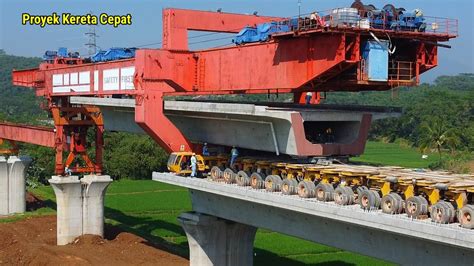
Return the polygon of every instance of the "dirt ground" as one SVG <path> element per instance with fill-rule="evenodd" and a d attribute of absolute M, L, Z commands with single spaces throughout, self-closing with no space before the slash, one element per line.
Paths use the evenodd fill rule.
<path fill-rule="evenodd" d="M 106 227 L 105 239 L 98 236 L 85 235 L 79 238 L 72 244 L 65 246 L 56 246 L 56 216 L 44 216 L 29 218 L 17 222 L 7 223 L 0 223 L 0 265 L 95 265 L 189 265 L 188 260 L 159 249 L 140 237 L 126 232 L 120 232 L 117 228 Z"/>

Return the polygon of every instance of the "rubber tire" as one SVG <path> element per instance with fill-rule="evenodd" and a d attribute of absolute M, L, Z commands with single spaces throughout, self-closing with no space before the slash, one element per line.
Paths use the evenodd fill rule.
<path fill-rule="evenodd" d="M 463 206 L 459 212 L 458 219 L 459 223 L 460 221 L 460 226 L 464 228 L 470 229 L 474 229 L 474 205 L 465 205 L 464 208 Z"/>
<path fill-rule="evenodd" d="M 334 200 L 336 204 L 341 205 L 352 205 L 354 201 L 354 192 L 353 192 L 351 187 L 345 186 L 339 186 L 335 189 L 334 196 Z"/>
<path fill-rule="evenodd" d="M 374 196 L 376 203 L 375 201 L 375 206 L 373 206 L 377 209 L 380 208 L 381 200 L 381 199 L 380 195 L 378 191 L 370 190 L 374 195 Z"/>
<path fill-rule="evenodd" d="M 276 192 L 281 190 L 282 180 L 278 175 L 270 175 L 265 178 L 265 189 L 270 192 Z"/>
<path fill-rule="evenodd" d="M 239 171 L 236 175 L 236 181 L 237 185 L 242 186 L 249 186 L 250 184 L 250 179 L 248 175 L 245 171 Z"/>
<path fill-rule="evenodd" d="M 260 173 L 254 172 L 250 177 L 250 186 L 255 189 L 263 189 L 264 187 L 264 179 Z"/>
<path fill-rule="evenodd" d="M 435 204 L 431 206 L 430 213 L 431 220 L 436 223 L 446 224 L 455 222 L 454 221 L 455 216 L 455 210 L 453 205 L 450 202 L 442 201 L 443 200 L 439 201 Z"/>
<path fill-rule="evenodd" d="M 405 205 L 405 210 L 406 212 L 408 217 L 413 218 L 418 218 L 423 215 L 426 215 L 428 212 L 428 203 L 426 199 L 424 197 L 420 196 L 414 196 L 407 199 Z"/>
<path fill-rule="evenodd" d="M 361 193 L 365 190 L 367 190 L 369 189 L 365 186 L 360 186 L 356 188 L 356 195 L 357 197 L 355 199 L 355 203 L 360 204 L 360 197 Z"/>
<path fill-rule="evenodd" d="M 320 183 L 316 186 L 315 191 L 315 196 L 319 201 L 323 201 L 326 202 L 334 200 L 334 189 L 332 185 L 330 184 Z"/>
<path fill-rule="evenodd" d="M 395 193 L 390 193 L 381 198 L 381 208 L 383 213 L 390 214 L 400 214 L 403 210 L 403 202 L 402 198 L 397 194 Z"/>
<path fill-rule="evenodd" d="M 284 195 L 292 195 L 296 194 L 296 190 L 297 182 L 294 178 L 290 179 L 287 178 L 282 181 L 281 190 Z"/>
<path fill-rule="evenodd" d="M 223 173 L 221 169 L 217 166 L 213 166 L 211 169 L 210 174 L 210 176 L 209 174 L 211 180 L 216 181 L 220 180 L 222 176 Z"/>
<path fill-rule="evenodd" d="M 315 194 L 315 185 L 313 182 L 304 180 L 300 182 L 299 182 L 297 190 L 298 194 L 301 198 L 314 198 Z"/>
<path fill-rule="evenodd" d="M 231 169 L 230 168 L 226 168 L 223 173 L 222 175 L 225 183 L 230 184 L 235 183 L 236 176 L 235 172 Z"/>
<path fill-rule="evenodd" d="M 362 190 L 360 196 L 359 204 L 363 210 L 371 210 L 380 208 L 379 207 L 381 202 L 380 197 L 377 192 L 368 189 L 366 190 Z"/>

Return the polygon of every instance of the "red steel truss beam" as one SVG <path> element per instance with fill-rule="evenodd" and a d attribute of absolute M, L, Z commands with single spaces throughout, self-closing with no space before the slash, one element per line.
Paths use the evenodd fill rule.
<path fill-rule="evenodd" d="M 10 140 L 12 141 L 29 143 L 41 146 L 55 148 L 55 136 L 54 129 L 52 128 L 34 126 L 11 124 L 12 123 L 0 122 L 0 139 Z"/>

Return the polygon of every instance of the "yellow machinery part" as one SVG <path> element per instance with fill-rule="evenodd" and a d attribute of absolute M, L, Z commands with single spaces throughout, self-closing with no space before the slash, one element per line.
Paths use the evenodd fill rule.
<path fill-rule="evenodd" d="M 382 196 L 388 195 L 391 191 L 391 183 L 389 182 L 383 182 L 381 186 L 380 191 L 382 192 Z"/>

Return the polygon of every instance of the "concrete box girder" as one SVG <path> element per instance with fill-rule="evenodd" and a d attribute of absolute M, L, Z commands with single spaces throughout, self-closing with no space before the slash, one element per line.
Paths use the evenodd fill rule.
<path fill-rule="evenodd" d="M 302 156 L 358 155 L 363 152 L 371 120 L 399 116 L 401 112 L 389 108 L 332 106 L 305 106 L 284 104 L 264 105 L 244 103 L 200 102 L 192 101 L 164 101 L 164 113 L 167 117 L 190 141 L 200 143 L 206 142 L 214 145 L 235 146 L 242 148 L 275 153 Z M 124 131 L 143 134 L 143 130 L 136 125 L 134 112 L 135 108 L 135 99 L 96 98 L 86 97 L 71 97 L 71 103 L 80 104 L 86 104 L 100 106 L 104 115 L 105 129 L 113 131 Z M 331 143 L 313 143 L 307 139 L 309 135 L 314 139 L 318 134 L 322 134 L 328 128 L 332 128 L 335 140 Z"/>

